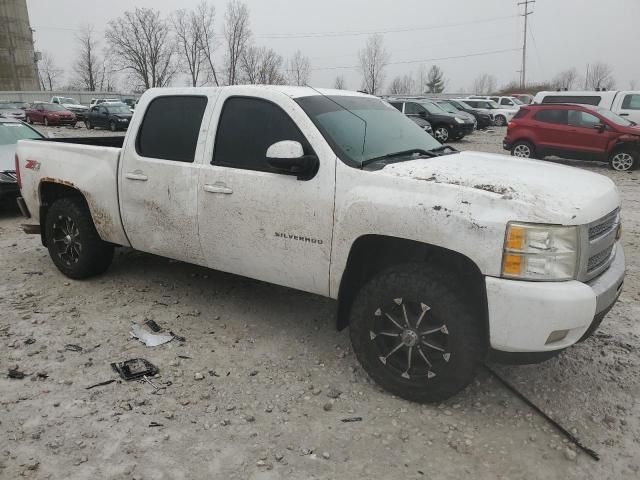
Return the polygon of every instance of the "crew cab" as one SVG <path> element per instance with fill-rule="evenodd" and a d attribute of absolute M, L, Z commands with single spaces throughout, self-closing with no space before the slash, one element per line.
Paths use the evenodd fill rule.
<path fill-rule="evenodd" d="M 633 122 L 640 124 L 640 91 L 543 91 L 538 93 L 534 98 L 534 104 L 561 103 L 575 103 L 603 107 Z"/>
<path fill-rule="evenodd" d="M 115 246 L 123 246 L 336 299 L 336 328 L 348 328 L 355 355 L 372 378 L 390 392 L 414 401 L 441 401 L 467 386 L 488 354 L 532 361 L 551 356 L 590 335 L 620 295 L 626 262 L 620 242 L 620 197 L 611 179 L 576 168 L 486 153 L 458 152 L 439 143 L 408 118 L 377 97 L 354 92 L 283 86 L 233 86 L 217 88 L 150 89 L 143 94 L 125 137 L 19 141 L 16 162 L 22 197 L 17 201 L 30 222 L 28 231 L 38 231 L 56 267 L 69 278 L 82 279 L 106 272 L 112 261 Z"/>
<path fill-rule="evenodd" d="M 613 170 L 626 171 L 636 168 L 640 160 L 640 127 L 604 108 L 573 104 L 554 104 L 523 106 L 508 126 L 507 133 L 503 142 L 503 147 L 517 157 L 532 158 L 542 158 L 553 155 L 566 158 L 602 161 L 608 161 Z"/>

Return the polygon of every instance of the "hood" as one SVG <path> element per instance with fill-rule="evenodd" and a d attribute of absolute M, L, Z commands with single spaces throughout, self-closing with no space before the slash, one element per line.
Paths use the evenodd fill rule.
<path fill-rule="evenodd" d="M 117 118 L 130 119 L 132 118 L 132 114 L 130 112 L 129 114 L 123 113 L 119 113 L 117 114 L 112 114 Z"/>
<path fill-rule="evenodd" d="M 85 105 L 73 104 L 68 104 L 66 103 L 61 105 L 65 107 L 65 108 L 69 108 L 81 110 L 88 110 L 88 107 L 84 106 Z"/>
<path fill-rule="evenodd" d="M 8 170 L 13 172 L 15 169 L 15 160 L 16 144 L 9 145 L 0 145 L 0 172 Z"/>
<path fill-rule="evenodd" d="M 540 161 L 524 159 L 502 155 L 467 151 L 438 157 L 391 164 L 375 173 L 404 177 L 429 183 L 449 185 L 464 189 L 468 196 L 476 195 L 490 201 L 513 202 L 514 210 L 527 213 L 527 218 L 517 217 L 512 220 L 533 221 L 564 224 L 583 224 L 595 221 L 618 207 L 620 202 L 615 184 L 607 177 L 577 168 Z"/>

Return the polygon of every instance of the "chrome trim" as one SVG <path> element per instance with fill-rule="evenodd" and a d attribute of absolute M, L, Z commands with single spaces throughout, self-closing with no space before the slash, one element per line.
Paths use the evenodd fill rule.
<path fill-rule="evenodd" d="M 604 272 L 610 267 L 615 258 L 618 249 L 614 248 L 617 234 L 620 223 L 620 213 L 619 208 L 595 221 L 580 227 L 580 252 L 579 257 L 580 259 L 578 273 L 576 278 L 580 281 L 588 282 Z M 610 254 L 604 261 L 598 257 L 608 250 L 612 250 Z"/>

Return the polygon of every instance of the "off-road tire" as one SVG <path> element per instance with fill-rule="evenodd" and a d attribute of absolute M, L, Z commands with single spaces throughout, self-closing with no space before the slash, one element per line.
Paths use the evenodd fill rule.
<path fill-rule="evenodd" d="M 63 274 L 72 279 L 84 279 L 100 274 L 107 270 L 113 259 L 114 249 L 113 245 L 104 242 L 99 236 L 96 230 L 89 209 L 81 198 L 62 198 L 54 202 L 48 210 L 45 222 L 45 228 L 48 250 L 55 265 Z M 76 240 L 80 247 L 77 251 L 77 261 L 66 261 L 60 251 L 64 242 L 59 239 L 61 235 L 61 224 L 68 218 L 76 228 L 72 229 L 77 232 Z"/>
<path fill-rule="evenodd" d="M 412 264 L 392 267 L 378 274 L 365 284 L 357 294 L 350 312 L 350 337 L 355 354 L 366 372 L 384 389 L 404 399 L 419 402 L 439 402 L 456 394 L 470 383 L 487 354 L 487 343 L 481 306 L 475 306 L 456 275 L 426 264 Z M 446 337 L 440 330 L 436 333 L 446 339 L 445 352 L 431 350 L 425 354 L 431 365 L 417 363 L 418 358 L 412 360 L 411 378 L 405 378 L 391 362 L 393 355 L 399 355 L 395 362 L 408 357 L 408 347 L 403 347 L 383 362 L 381 350 L 377 342 L 391 342 L 395 340 L 402 343 L 403 339 L 378 335 L 376 322 L 385 322 L 386 311 L 380 315 L 380 309 L 385 310 L 392 300 L 397 306 L 399 299 L 409 312 L 413 303 L 426 305 L 431 308 L 425 313 L 425 319 L 416 331 L 426 328 L 446 326 Z M 427 352 L 422 342 L 423 337 L 418 334 L 420 348 L 412 347 Z M 427 375 L 420 375 L 416 368 L 428 368 Z M 418 320 L 409 320 L 410 325 L 418 325 Z M 414 310 L 406 316 L 413 316 Z"/>

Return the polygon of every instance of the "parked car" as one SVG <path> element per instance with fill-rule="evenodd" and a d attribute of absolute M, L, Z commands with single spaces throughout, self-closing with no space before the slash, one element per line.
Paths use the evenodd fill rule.
<path fill-rule="evenodd" d="M 517 112 L 516 110 L 503 108 L 492 100 L 474 99 L 467 98 L 463 99 L 455 99 L 456 101 L 465 103 L 471 107 L 482 110 L 493 115 L 494 119 L 494 125 L 499 126 L 506 126 L 509 121 L 514 117 Z"/>
<path fill-rule="evenodd" d="M 25 112 L 18 103 L 2 101 L 0 104 L 0 115 L 9 118 L 13 118 L 22 121 L 26 120 Z"/>
<path fill-rule="evenodd" d="M 474 129 L 478 127 L 476 117 L 473 115 L 457 108 L 457 107 L 447 100 L 431 99 L 432 101 L 442 109 L 447 112 L 457 116 L 465 120 L 474 124 Z"/>
<path fill-rule="evenodd" d="M 443 143 L 454 140 L 458 140 L 469 134 L 473 133 L 474 127 L 474 123 L 459 116 L 447 112 L 430 100 L 424 99 L 396 99 L 387 99 L 390 104 L 403 113 L 408 116 L 418 116 L 427 120 L 432 125 L 434 138 Z"/>
<path fill-rule="evenodd" d="M 522 102 L 522 104 L 527 105 L 533 103 L 534 97 L 533 95 L 525 93 L 514 93 L 510 96 L 516 98 Z"/>
<path fill-rule="evenodd" d="M 615 113 L 639 124 L 640 124 L 640 91 L 552 91 L 544 91 L 538 93 L 534 98 L 534 103 L 538 104 L 555 103 L 573 103 L 599 106 L 610 110 Z"/>
<path fill-rule="evenodd" d="M 10 197 L 17 197 L 19 191 L 18 188 L 15 167 L 15 161 L 16 145 L 19 140 L 26 139 L 39 139 L 45 137 L 34 129 L 26 124 L 13 118 L 0 117 L 0 200 Z"/>
<path fill-rule="evenodd" d="M 509 124 L 503 146 L 515 156 L 529 158 L 541 158 L 552 155 L 568 158 L 602 161 L 608 161 L 612 169 L 626 171 L 636 168 L 640 159 L 640 127 L 605 108 L 574 104 L 546 104 L 523 107 L 518 114 Z"/>
<path fill-rule="evenodd" d="M 459 110 L 469 113 L 475 117 L 477 124 L 477 128 L 484 129 L 490 127 L 494 125 L 494 121 L 493 114 L 488 111 L 482 109 L 474 108 L 467 104 L 461 101 L 449 99 L 443 100 L 451 104 Z"/>
<path fill-rule="evenodd" d="M 513 110 L 517 111 L 523 103 L 517 98 L 513 96 L 484 96 L 477 95 L 473 96 L 470 96 L 471 99 L 490 100 L 498 104 L 501 108 Z"/>
<path fill-rule="evenodd" d="M 25 112 L 27 122 L 31 124 L 36 123 L 41 123 L 46 126 L 53 125 L 69 125 L 74 126 L 77 122 L 76 115 L 63 107 L 63 106 L 46 102 L 34 102 Z"/>
<path fill-rule="evenodd" d="M 61 105 L 68 110 L 71 111 L 75 114 L 78 121 L 82 121 L 88 111 L 88 107 L 81 104 L 75 99 L 70 97 L 63 97 L 55 96 L 51 98 L 50 103 L 53 103 Z"/>
<path fill-rule="evenodd" d="M 127 105 L 123 103 L 109 103 L 105 102 L 91 108 L 85 120 L 85 125 L 87 129 L 92 129 L 96 127 L 105 128 L 109 128 L 111 131 L 124 130 L 128 128 L 132 115 L 131 111 Z"/>
<path fill-rule="evenodd" d="M 119 99 L 113 98 L 93 98 L 90 103 L 90 108 L 97 105 L 104 103 L 121 103 L 123 102 Z"/>
<path fill-rule="evenodd" d="M 532 361 L 547 358 L 593 334 L 620 294 L 626 265 L 619 237 L 621 200 L 613 181 L 599 174 L 558 165 L 510 159 L 502 155 L 451 150 L 420 130 L 405 116 L 376 97 L 347 91 L 278 86 L 230 86 L 221 88 L 151 89 L 144 93 L 125 137 L 23 141 L 18 144 L 16 163 L 21 181 L 20 208 L 28 219 L 27 231 L 39 232 L 55 266 L 69 278 L 86 278 L 106 272 L 119 245 L 337 299 L 336 328 L 349 328 L 353 348 L 365 371 L 386 390 L 412 401 L 441 401 L 468 386 L 489 352 Z"/>
<path fill-rule="evenodd" d="M 407 117 L 409 118 L 417 125 L 431 135 L 433 135 L 433 130 L 431 124 L 425 119 L 421 117 L 411 116 Z"/>

